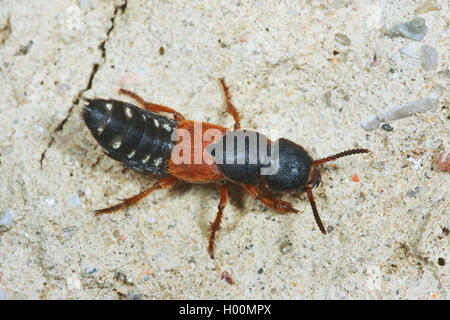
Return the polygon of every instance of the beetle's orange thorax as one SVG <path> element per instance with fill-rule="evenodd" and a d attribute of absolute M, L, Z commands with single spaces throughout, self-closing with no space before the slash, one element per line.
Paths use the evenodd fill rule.
<path fill-rule="evenodd" d="M 178 178 L 193 183 L 202 183 L 215 182 L 225 179 L 218 167 L 214 162 L 214 158 L 207 152 L 205 152 L 205 148 L 220 137 L 225 135 L 227 129 L 223 127 L 205 122 L 200 122 L 188 120 L 179 121 L 179 123 L 175 130 L 177 137 L 177 141 L 172 151 L 171 157 L 169 161 L 169 173 Z"/>

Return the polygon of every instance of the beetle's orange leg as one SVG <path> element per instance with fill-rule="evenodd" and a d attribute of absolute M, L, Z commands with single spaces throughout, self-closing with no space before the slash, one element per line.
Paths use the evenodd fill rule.
<path fill-rule="evenodd" d="M 127 207 L 136 203 L 143 198 L 148 195 L 155 190 L 167 188 L 175 184 L 177 180 L 177 178 L 170 176 L 171 177 L 164 178 L 158 181 L 150 188 L 146 190 L 141 193 L 130 198 L 126 199 L 122 202 L 118 204 L 108 208 L 97 210 L 95 212 L 96 215 L 110 213 L 125 207 Z"/>
<path fill-rule="evenodd" d="M 237 130 L 241 128 L 240 123 L 240 118 L 239 114 L 231 101 L 231 95 L 229 92 L 229 88 L 226 86 L 224 78 L 219 78 L 221 84 L 224 92 L 225 98 L 227 105 L 226 112 L 227 112 L 233 116 L 235 122 L 234 129 Z"/>
<path fill-rule="evenodd" d="M 135 93 L 131 91 L 125 89 L 121 89 L 120 88 L 119 93 L 120 94 L 126 95 L 134 99 L 145 109 L 149 111 L 156 112 L 164 112 L 173 114 L 175 120 L 179 121 L 184 120 L 185 120 L 184 116 L 179 113 L 176 111 L 168 107 L 162 105 L 156 104 L 150 102 L 146 102 L 145 100 Z"/>
<path fill-rule="evenodd" d="M 215 219 L 211 224 L 211 231 L 209 239 L 208 247 L 208 251 L 209 253 L 211 258 L 214 259 L 214 250 L 215 234 L 220 228 L 221 221 L 223 216 L 223 211 L 227 203 L 228 199 L 227 184 L 222 184 L 224 185 L 219 186 L 220 201 L 218 207 L 218 211 L 217 215 Z"/>
<path fill-rule="evenodd" d="M 278 200 L 266 197 L 262 194 L 261 190 L 256 186 L 248 185 L 244 185 L 242 184 L 243 189 L 248 192 L 251 196 L 260 201 L 264 204 L 269 207 L 277 210 L 283 213 L 298 213 L 298 209 L 297 211 L 291 204 L 287 202 L 282 200 Z"/>

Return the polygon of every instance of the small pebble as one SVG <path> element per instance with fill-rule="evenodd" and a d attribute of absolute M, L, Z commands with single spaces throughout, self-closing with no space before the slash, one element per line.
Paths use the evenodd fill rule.
<path fill-rule="evenodd" d="M 392 125 L 391 127 L 390 125 L 386 123 L 382 125 L 381 128 L 386 131 L 391 132 L 389 131 L 393 131 Z"/>
<path fill-rule="evenodd" d="M 75 195 L 68 199 L 69 204 L 70 204 L 74 207 L 80 207 L 82 204 L 80 199 L 78 193 L 75 193 Z"/>
<path fill-rule="evenodd" d="M 348 46 L 351 44 L 351 40 L 344 34 L 340 33 L 336 33 L 335 36 L 335 40 L 339 43 L 343 45 Z"/>
<path fill-rule="evenodd" d="M 117 273 L 116 271 L 114 278 L 118 281 L 120 281 L 124 283 L 125 284 L 133 284 L 133 280 L 130 276 L 130 278 L 124 273 L 120 271 L 118 271 Z"/>
<path fill-rule="evenodd" d="M 45 199 L 44 202 L 50 207 L 55 207 L 55 200 L 53 199 Z"/>
<path fill-rule="evenodd" d="M 76 232 L 78 229 L 78 227 L 76 226 L 71 226 L 62 229 L 60 235 L 61 240 L 66 241 L 70 240 Z"/>
<path fill-rule="evenodd" d="M 360 180 L 358 174 L 354 174 L 352 177 L 352 181 L 356 182 L 360 182 Z"/>
<path fill-rule="evenodd" d="M 221 275 L 221 279 L 226 281 L 229 285 L 232 285 L 234 282 L 232 277 L 231 274 L 226 271 L 223 271 Z"/>
<path fill-rule="evenodd" d="M 411 116 L 417 113 L 423 113 L 427 111 L 434 110 L 436 106 L 437 98 L 435 97 L 430 97 L 418 100 L 394 107 L 383 113 L 374 116 L 369 119 L 361 124 L 361 126 L 364 130 L 369 131 L 377 129 L 382 122 L 386 122 L 400 119 Z"/>
<path fill-rule="evenodd" d="M 420 168 L 422 164 L 422 160 L 421 158 L 417 158 L 417 159 L 413 157 L 407 157 L 407 160 L 411 162 L 412 164 L 413 162 L 413 168 L 417 170 L 418 169 Z"/>
<path fill-rule="evenodd" d="M 134 292 L 130 293 L 127 297 L 127 300 L 142 300 L 143 298 L 142 294 L 138 293 L 135 293 Z"/>
<path fill-rule="evenodd" d="M 14 213 L 13 211 L 8 209 L 0 213 L 0 232 L 4 232 L 10 229 L 13 223 L 13 217 Z"/>
<path fill-rule="evenodd" d="M 376 162 L 372 164 L 373 168 L 380 170 L 384 170 L 385 166 L 385 161 L 376 161 Z"/>
<path fill-rule="evenodd" d="M 292 243 L 291 243 L 287 240 L 283 242 L 279 247 L 280 250 L 282 254 L 285 254 L 290 252 L 291 250 Z"/>
<path fill-rule="evenodd" d="M 439 4 L 436 0 L 426 0 L 422 5 L 418 6 L 415 10 L 415 14 L 421 14 L 426 13 L 431 11 L 440 10 L 441 8 Z"/>
<path fill-rule="evenodd" d="M 405 38 L 409 38 L 417 41 L 421 41 L 425 36 L 428 31 L 428 28 L 425 23 L 425 18 L 419 17 L 407 22 L 401 23 L 393 27 L 390 31 L 390 35 L 394 37 L 400 36 Z"/>
<path fill-rule="evenodd" d="M 99 270 L 95 269 L 97 268 L 93 268 L 92 270 L 88 271 L 88 274 L 91 275 Z"/>
<path fill-rule="evenodd" d="M 420 187 L 419 186 L 415 186 L 417 187 L 413 190 L 410 190 L 406 192 L 406 196 L 410 197 L 411 198 L 416 198 L 416 197 L 420 191 Z"/>
<path fill-rule="evenodd" d="M 443 171 L 450 171 L 450 152 L 448 151 L 442 151 L 436 158 L 436 163 L 439 169 Z"/>
<path fill-rule="evenodd" d="M 75 274 L 71 275 L 73 276 L 68 277 L 66 281 L 67 287 L 70 290 L 80 290 L 81 288 L 81 282 Z"/>
<path fill-rule="evenodd" d="M 420 50 L 421 52 L 421 57 L 422 67 L 427 71 L 431 71 L 436 69 L 438 64 L 438 57 L 439 57 L 438 53 L 435 48 L 429 45 L 423 45 Z"/>
<path fill-rule="evenodd" d="M 18 51 L 15 55 L 26 55 L 29 51 L 33 44 L 33 41 L 31 40 L 25 45 L 21 45 Z"/>

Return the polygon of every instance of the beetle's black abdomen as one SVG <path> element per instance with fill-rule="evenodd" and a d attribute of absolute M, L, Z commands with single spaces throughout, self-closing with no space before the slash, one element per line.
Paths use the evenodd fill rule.
<path fill-rule="evenodd" d="M 106 150 L 106 154 L 112 158 L 123 163 L 128 168 L 139 170 L 161 175 L 166 175 L 168 162 L 174 145 L 171 139 L 172 131 L 177 127 L 177 121 L 168 118 L 163 116 L 137 107 L 131 104 L 116 100 L 112 100 L 94 99 L 96 100 L 88 100 L 89 104 L 83 108 L 83 117 L 92 134 L 101 146 Z"/>
<path fill-rule="evenodd" d="M 281 192 L 290 190 L 299 191 L 307 184 L 313 160 L 303 148 L 297 144 L 286 139 L 280 138 L 282 139 L 277 140 L 278 144 L 279 166 L 278 171 L 274 174 L 265 176 L 265 183 L 268 189 L 272 192 Z"/>
<path fill-rule="evenodd" d="M 225 177 L 236 182 L 251 185 L 257 185 L 261 174 L 261 169 L 270 165 L 270 142 L 265 135 L 253 131 L 245 130 L 229 131 L 221 140 L 210 146 L 214 147 L 212 154 L 216 158 L 216 163 Z"/>

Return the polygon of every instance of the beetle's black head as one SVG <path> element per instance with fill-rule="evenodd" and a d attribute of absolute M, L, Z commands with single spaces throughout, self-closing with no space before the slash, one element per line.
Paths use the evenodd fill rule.
<path fill-rule="evenodd" d="M 278 171 L 274 174 L 265 176 L 264 180 L 265 184 L 269 191 L 277 193 L 288 192 L 299 192 L 304 191 L 305 186 L 310 183 L 317 185 L 320 181 L 320 174 L 317 168 L 313 167 L 313 160 L 305 150 L 300 145 L 283 138 L 275 142 L 275 146 L 278 143 L 278 156 L 272 154 L 274 161 L 278 161 Z M 277 150 L 276 146 L 275 148 L 272 148 L 272 153 Z"/>
<path fill-rule="evenodd" d="M 275 143 L 278 143 L 278 151 L 279 149 L 278 160 L 279 169 L 275 174 L 265 176 L 263 181 L 265 185 L 270 192 L 299 192 L 306 191 L 312 208 L 317 225 L 323 234 L 327 233 L 320 219 L 316 206 L 312 192 L 312 188 L 317 187 L 321 181 L 321 175 L 318 167 L 327 162 L 346 156 L 370 152 L 366 149 L 355 149 L 349 150 L 324 158 L 317 160 L 313 160 L 305 150 L 299 145 L 285 139 L 280 139 Z M 272 158 L 277 159 L 276 155 L 274 156 L 272 148 Z"/>

